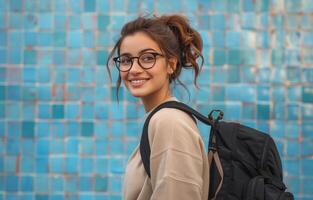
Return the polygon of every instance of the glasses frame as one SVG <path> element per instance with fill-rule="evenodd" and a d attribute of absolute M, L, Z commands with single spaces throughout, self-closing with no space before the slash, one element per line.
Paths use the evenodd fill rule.
<path fill-rule="evenodd" d="M 165 55 L 155 52 L 146 52 L 144 53 L 143 53 L 138 56 L 129 57 L 131 62 L 131 63 L 130 67 L 126 70 L 121 70 L 120 67 L 120 63 L 119 61 L 121 56 L 114 57 L 113 60 L 115 63 L 115 65 L 120 72 L 126 72 L 130 71 L 133 66 L 135 57 L 137 60 L 138 65 L 143 69 L 149 69 L 153 68 L 156 62 L 157 58 L 157 56 L 165 57 L 163 56 Z M 154 62 L 151 67 L 145 67 L 141 64 L 140 59 L 141 55 L 142 56 L 146 54 L 150 54 L 154 56 Z"/>

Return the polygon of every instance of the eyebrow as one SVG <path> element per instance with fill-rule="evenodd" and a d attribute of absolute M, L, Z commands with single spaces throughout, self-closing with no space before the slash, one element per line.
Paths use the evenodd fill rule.
<path fill-rule="evenodd" d="M 155 52 L 158 52 L 154 49 L 150 48 L 145 48 L 147 49 L 143 49 L 138 52 L 139 55 L 147 51 L 151 51 L 151 50 Z M 122 54 L 120 54 L 120 56 L 125 55 L 132 55 L 130 53 L 126 52 Z"/>

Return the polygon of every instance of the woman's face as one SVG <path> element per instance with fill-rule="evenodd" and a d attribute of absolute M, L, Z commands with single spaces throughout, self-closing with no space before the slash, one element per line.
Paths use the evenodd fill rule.
<path fill-rule="evenodd" d="M 136 33 L 126 36 L 123 40 L 120 47 L 120 56 L 126 56 L 126 58 L 142 56 L 141 59 L 142 63 L 147 62 L 149 66 L 149 60 L 154 58 L 150 56 L 155 53 L 160 54 L 155 57 L 155 63 L 152 68 L 145 69 L 139 65 L 137 57 L 132 60 L 132 66 L 130 70 L 126 72 L 120 72 L 121 78 L 124 84 L 133 96 L 138 97 L 146 101 L 161 101 L 170 96 L 169 85 L 169 76 L 173 71 L 175 69 L 176 63 L 173 59 L 169 59 L 166 63 L 166 59 L 161 50 L 156 42 L 149 37 L 146 33 L 142 32 L 136 32 Z M 144 53 L 153 53 L 147 57 L 141 55 L 148 55 Z"/>

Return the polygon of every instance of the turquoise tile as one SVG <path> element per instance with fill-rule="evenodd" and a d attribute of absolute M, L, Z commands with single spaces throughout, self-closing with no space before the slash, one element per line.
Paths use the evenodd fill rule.
<path fill-rule="evenodd" d="M 66 123 L 66 136 L 71 137 L 75 137 L 80 135 L 81 131 L 80 122 L 72 122 L 70 121 Z"/>
<path fill-rule="evenodd" d="M 242 63 L 242 59 L 241 54 L 242 54 L 241 50 L 237 49 L 230 49 L 226 52 L 227 58 L 227 63 L 233 65 L 238 65 Z"/>
<path fill-rule="evenodd" d="M 313 120 L 313 114 L 312 116 L 313 108 L 311 105 L 312 104 L 303 104 L 302 107 L 302 119 L 305 120 Z"/>
<path fill-rule="evenodd" d="M 97 0 L 96 3 L 97 6 L 96 7 L 97 12 L 102 14 L 103 13 L 108 13 L 110 11 L 110 7 L 112 3 L 109 1 Z"/>
<path fill-rule="evenodd" d="M 0 118 L 4 118 L 5 116 L 5 107 L 3 103 L 0 103 Z M 3 131 L 2 134 L 4 134 Z"/>
<path fill-rule="evenodd" d="M 160 11 L 160 14 L 164 14 L 172 12 L 172 13 L 179 12 L 182 8 L 181 9 L 182 5 L 180 2 L 176 1 L 172 1 L 160 0 L 156 5 L 156 9 Z"/>
<path fill-rule="evenodd" d="M 90 122 L 82 122 L 81 126 L 82 128 L 81 132 L 82 136 L 90 137 L 94 135 L 94 124 Z"/>
<path fill-rule="evenodd" d="M 82 2 L 81 0 L 69 0 L 67 3 L 67 8 L 74 13 L 81 13 L 83 11 Z"/>
<path fill-rule="evenodd" d="M 109 149 L 110 155 L 117 155 L 121 153 L 121 148 L 123 145 L 123 144 L 120 140 L 114 139 L 115 140 L 110 140 L 109 143 L 108 147 Z"/>
<path fill-rule="evenodd" d="M 38 25 L 39 27 L 39 29 L 44 30 L 51 30 L 53 27 L 53 23 L 54 25 L 53 21 L 54 17 L 52 14 L 46 13 L 41 13 L 40 16 Z"/>
<path fill-rule="evenodd" d="M 100 192 L 106 192 L 108 189 L 108 177 L 96 176 L 94 181 L 96 182 L 94 182 L 95 186 L 95 191 Z"/>
<path fill-rule="evenodd" d="M 302 0 L 285 0 L 285 7 L 287 12 L 293 13 L 297 13 L 302 11 L 302 7 L 301 4 Z"/>
<path fill-rule="evenodd" d="M 96 45 L 96 37 L 95 33 L 94 33 L 91 31 L 85 31 L 83 34 L 83 45 L 86 47 L 92 48 L 96 46 L 95 43 Z M 87 52 L 90 54 L 95 54 L 95 52 L 91 51 L 83 51 L 83 58 L 85 58 L 84 56 L 86 53 Z M 94 59 L 90 61 L 95 61 L 95 59 Z M 86 64 L 86 62 L 83 63 Z"/>
<path fill-rule="evenodd" d="M 104 174 L 109 173 L 110 159 L 106 158 L 100 158 L 96 160 L 95 163 L 94 172 L 97 174 Z"/>
<path fill-rule="evenodd" d="M 242 4 L 243 8 L 243 11 L 247 12 L 252 11 L 254 11 L 256 6 L 255 3 L 256 5 L 255 1 L 251 0 L 243 0 Z"/>
<path fill-rule="evenodd" d="M 7 62 L 7 51 L 5 50 L 0 49 L 0 64 L 3 64 Z"/>
<path fill-rule="evenodd" d="M 80 170 L 80 174 L 93 174 L 94 172 L 94 159 L 86 157 L 82 157 L 79 162 Z M 100 158 L 96 160 L 96 162 L 100 162 L 98 161 L 103 159 L 104 158 Z M 103 169 L 99 170 L 103 173 L 104 173 L 105 169 Z"/>
<path fill-rule="evenodd" d="M 35 164 L 34 157 L 32 156 L 23 156 L 22 158 L 21 156 L 21 160 L 20 168 L 19 170 L 24 173 L 32 173 L 34 172 Z"/>
<path fill-rule="evenodd" d="M 235 103 L 228 103 L 225 107 L 224 113 L 228 120 L 237 120 L 241 119 L 242 107 L 240 102 L 235 102 L 237 103 L 233 102 Z"/>
<path fill-rule="evenodd" d="M 74 172 L 74 174 L 78 173 L 78 158 L 76 155 L 75 157 L 73 156 L 69 157 L 66 158 L 65 168 L 65 172 L 69 174 L 73 174 Z"/>
<path fill-rule="evenodd" d="M 109 29 L 110 22 L 111 18 L 110 15 L 98 15 L 98 29 L 101 31 L 105 30 L 104 31 Z"/>
<path fill-rule="evenodd" d="M 41 47 L 47 47 L 52 45 L 53 43 L 53 34 L 49 32 L 38 32 L 37 35 L 38 39 L 37 37 L 37 45 Z"/>
<path fill-rule="evenodd" d="M 9 175 L 7 176 L 6 177 L 6 182 L 5 187 L 6 185 L 5 190 L 8 192 L 17 192 L 19 187 L 19 177 L 17 176 Z"/>
<path fill-rule="evenodd" d="M 0 47 L 4 47 L 7 46 L 7 33 L 2 31 L 0 31 Z M 0 18 L 1 20 L 1 15 Z"/>
<path fill-rule="evenodd" d="M 54 19 L 54 25 L 55 30 L 64 31 L 66 28 L 67 20 L 67 16 L 63 15 L 65 14 L 59 15 L 61 14 L 55 14 Z M 57 2 L 61 2 L 65 3 L 64 1 L 58 0 L 57 1 Z M 56 3 L 55 5 L 57 5 Z"/>
<path fill-rule="evenodd" d="M 50 147 L 50 141 L 47 139 L 39 139 L 36 143 L 36 155 L 39 156 L 47 156 L 49 155 Z"/>
<path fill-rule="evenodd" d="M 87 191 L 91 192 L 93 188 L 93 178 L 90 176 L 81 176 L 80 179 L 80 191 L 89 192 Z M 91 199 L 92 196 L 88 196 L 90 197 L 85 199 Z"/>
<path fill-rule="evenodd" d="M 270 105 L 266 104 L 257 104 L 257 119 L 262 120 L 266 120 L 270 119 Z"/>
<path fill-rule="evenodd" d="M 26 83 L 34 83 L 36 82 L 37 70 L 35 68 L 31 67 L 25 67 L 23 70 L 23 82 Z"/>
<path fill-rule="evenodd" d="M 96 119 L 108 119 L 109 117 L 109 109 L 108 105 L 104 104 L 96 104 L 95 107 L 95 115 Z"/>
<path fill-rule="evenodd" d="M 24 53 L 24 64 L 36 64 L 37 54 L 37 52 L 33 50 L 25 50 Z"/>
<path fill-rule="evenodd" d="M 80 107 L 82 108 L 81 111 L 81 118 L 84 120 L 92 120 L 94 117 L 95 110 L 93 109 L 95 109 L 93 104 L 85 103 Z"/>
<path fill-rule="evenodd" d="M 69 176 L 66 180 L 65 178 L 64 192 L 71 193 L 72 195 L 79 191 L 79 187 L 78 189 L 79 183 L 78 185 L 79 181 L 79 180 L 77 176 Z"/>
<path fill-rule="evenodd" d="M 268 12 L 270 7 L 270 0 L 265 0 L 261 1 L 255 1 L 256 7 L 256 11 L 263 12 Z"/>
<path fill-rule="evenodd" d="M 94 12 L 96 7 L 96 0 L 84 0 L 84 11 L 87 12 Z"/>
<path fill-rule="evenodd" d="M 21 179 L 21 191 L 26 192 L 32 192 L 33 190 L 33 177 L 31 176 L 22 176 Z"/>
<path fill-rule="evenodd" d="M 313 69 L 309 68 L 304 68 L 302 72 L 304 80 L 302 81 L 309 83 L 313 83 Z"/>
<path fill-rule="evenodd" d="M 50 187 L 51 191 L 53 191 L 57 193 L 58 192 L 63 192 L 64 190 L 64 179 L 60 176 L 54 176 L 50 178 Z M 50 195 L 50 199 L 61 200 L 63 197 L 63 195 L 59 194 L 61 195 L 52 195 L 54 194 Z M 60 198 L 57 198 L 58 197 Z"/>
<path fill-rule="evenodd" d="M 20 147 L 19 142 L 15 139 L 8 139 L 6 142 L 6 154 L 10 156 L 18 156 L 20 153 Z"/>
<path fill-rule="evenodd" d="M 36 137 L 41 138 L 46 138 L 50 136 L 51 128 L 51 126 L 49 122 L 37 122 L 36 125 Z"/>
<path fill-rule="evenodd" d="M 268 32 L 263 31 L 265 32 L 258 32 L 257 35 L 257 47 L 264 48 L 269 48 L 271 44 L 270 43 L 270 33 Z"/>
<path fill-rule="evenodd" d="M 214 59 L 213 64 L 216 65 L 221 65 L 225 64 L 226 59 L 226 55 L 225 51 L 221 50 L 215 50 L 213 54 L 214 58 L 213 61 Z"/>
<path fill-rule="evenodd" d="M 16 48 L 12 49 L 10 48 L 7 50 L 8 54 L 8 63 L 11 64 L 21 64 L 22 62 L 22 51 L 18 49 L 14 49 Z"/>
<path fill-rule="evenodd" d="M 65 112 L 64 110 L 65 114 L 64 117 L 67 119 L 78 119 L 78 118 L 80 115 L 80 106 L 78 104 L 74 104 L 75 103 L 71 104 L 67 104 L 65 107 Z"/>
<path fill-rule="evenodd" d="M 313 87 L 309 86 L 306 86 L 302 87 L 302 98 L 303 102 L 308 103 L 313 103 Z"/>
<path fill-rule="evenodd" d="M 21 155 L 26 156 L 33 156 L 34 154 L 34 150 L 35 152 L 34 148 L 34 146 L 35 148 L 34 143 L 32 139 L 24 139 L 21 143 L 20 141 Z"/>
<path fill-rule="evenodd" d="M 100 65 L 106 65 L 106 61 L 108 57 L 108 52 L 106 51 L 97 51 L 97 64 Z"/>
<path fill-rule="evenodd" d="M 37 191 L 39 193 L 48 193 L 49 191 L 49 181 L 50 183 L 48 175 L 36 175 L 38 176 L 34 177 L 34 191 Z"/>
<path fill-rule="evenodd" d="M 35 104 L 33 103 L 25 103 L 24 102 L 23 107 L 21 115 L 22 113 L 22 119 L 25 120 L 34 120 L 35 118 Z"/>
<path fill-rule="evenodd" d="M 85 155 L 91 155 L 95 153 L 95 142 L 91 139 L 85 139 L 81 141 L 80 142 L 80 147 L 79 145 L 80 149 L 79 147 L 80 154 Z"/>
<path fill-rule="evenodd" d="M 51 145 L 49 146 L 51 146 L 50 150 L 50 154 L 63 154 L 65 152 L 64 148 L 64 144 L 63 140 L 56 139 L 52 141 L 51 140 Z"/>
<path fill-rule="evenodd" d="M 64 106 L 62 105 L 53 105 L 52 108 L 52 117 L 55 119 L 63 119 L 64 117 Z"/>
<path fill-rule="evenodd" d="M 224 15 L 220 14 L 214 14 L 210 16 L 210 28 L 214 30 L 224 30 L 225 28 L 225 20 L 226 22 Z"/>
<path fill-rule="evenodd" d="M 240 46 L 241 40 L 241 34 L 238 32 L 233 31 L 230 31 L 226 32 L 226 47 L 231 48 L 238 48 Z"/>
<path fill-rule="evenodd" d="M 62 0 L 54 0 L 53 5 L 54 10 L 57 12 L 61 12 L 65 13 L 66 9 L 66 3 L 68 3 Z"/>
<path fill-rule="evenodd" d="M 21 87 L 17 85 L 11 85 L 4 87 L 2 86 L 0 90 L 1 92 L 1 94 L 0 95 L 2 100 L 6 100 L 5 99 L 13 101 L 17 101 L 21 100 Z"/>
<path fill-rule="evenodd" d="M 9 17 L 9 28 L 14 29 L 19 29 L 23 28 L 24 23 L 23 16 L 21 13 L 11 13 L 11 15 Z"/>
<path fill-rule="evenodd" d="M 65 151 L 67 154 L 78 154 L 79 150 L 79 140 L 76 138 L 72 138 L 70 140 L 69 138 L 66 142 Z"/>
<path fill-rule="evenodd" d="M 6 70 L 7 72 L 6 68 L 2 67 L 0 67 L 0 83 L 4 83 L 6 80 Z"/>
<path fill-rule="evenodd" d="M 286 77 L 287 75 L 287 80 L 292 83 L 301 83 L 302 80 L 301 79 L 302 75 L 301 70 L 300 68 L 292 67 L 287 67 L 287 73 Z"/>
<path fill-rule="evenodd" d="M 255 64 L 256 58 L 256 51 L 253 49 L 246 49 L 248 50 L 243 50 L 242 53 L 243 63 L 247 65 L 255 65 L 256 63 Z"/>
<path fill-rule="evenodd" d="M 82 38 L 83 36 L 81 31 L 69 31 L 68 34 L 67 41 L 67 45 L 71 48 L 80 48 L 82 45 Z"/>
<path fill-rule="evenodd" d="M 35 170 L 37 174 L 47 174 L 49 171 L 49 161 L 47 157 L 46 157 L 40 156 L 42 157 L 37 157 L 35 163 L 35 169 L 37 170 Z"/>
<path fill-rule="evenodd" d="M 34 121 L 23 121 L 22 124 L 22 137 L 27 138 L 34 138 L 35 133 L 34 135 L 35 124 Z"/>
<path fill-rule="evenodd" d="M 106 123 L 102 121 L 101 121 L 97 123 L 95 123 L 95 132 L 96 138 L 105 138 L 109 135 L 110 131 L 109 128 L 109 124 Z"/>
<path fill-rule="evenodd" d="M 5 170 L 4 172 L 8 174 L 13 174 L 17 169 L 17 161 L 18 161 L 16 156 L 6 156 L 4 162 L 4 170 Z"/>
<path fill-rule="evenodd" d="M 110 184 L 109 185 L 109 191 L 116 194 L 121 194 L 122 192 L 122 185 L 123 183 L 121 178 L 119 177 L 110 177 L 109 180 Z"/>
<path fill-rule="evenodd" d="M 313 50 L 310 48 L 305 48 L 307 49 L 303 49 L 302 56 L 303 54 L 302 60 L 303 58 L 303 63 L 306 64 L 313 64 Z"/>
<path fill-rule="evenodd" d="M 243 12 L 240 16 L 241 22 L 241 26 L 243 29 L 254 30 L 256 27 L 256 22 L 255 24 L 256 18 L 256 17 L 255 13 L 251 12 L 246 12 L 248 13 Z"/>
<path fill-rule="evenodd" d="M 227 3 L 227 12 L 235 13 L 239 13 L 237 12 L 241 11 L 241 5 L 243 4 L 239 3 L 242 1 L 238 0 L 228 0 Z"/>
<path fill-rule="evenodd" d="M 54 32 L 54 40 L 53 40 L 55 48 L 56 47 L 62 47 L 66 46 L 66 39 L 67 33 L 65 32 L 57 31 L 59 32 Z"/>
<path fill-rule="evenodd" d="M 65 135 L 65 123 L 61 121 L 57 120 L 54 120 L 51 124 L 51 133 L 53 138 L 63 138 Z"/>
<path fill-rule="evenodd" d="M 311 1 L 309 0 L 301 0 L 302 4 L 302 9 L 304 13 L 312 13 L 313 11 L 313 5 Z"/>
<path fill-rule="evenodd" d="M 52 117 L 52 113 L 51 106 L 47 104 L 39 104 L 38 107 L 38 118 L 44 119 L 48 119 Z"/>

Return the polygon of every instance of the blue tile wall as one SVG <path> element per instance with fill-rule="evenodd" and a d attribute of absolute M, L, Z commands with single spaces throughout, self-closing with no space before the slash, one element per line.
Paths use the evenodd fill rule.
<path fill-rule="evenodd" d="M 206 0 L 192 1 L 120 0 L 116 1 L 104 0 L 0 0 L 0 199 L 13 200 L 17 199 L 30 200 L 101 200 L 120 200 L 125 167 L 128 158 L 138 143 L 143 122 L 144 110 L 139 100 L 131 96 L 122 85 L 119 92 L 119 103 L 116 99 L 116 82 L 118 74 L 117 69 L 112 69 L 112 84 L 110 80 L 105 65 L 110 50 L 117 40 L 120 29 L 125 22 L 136 17 L 139 13 L 184 13 L 203 38 L 205 64 L 198 80 L 200 89 L 196 90 L 192 85 L 189 70 L 182 73 L 182 80 L 187 86 L 189 93 L 179 86 L 175 87 L 174 93 L 180 99 L 205 113 L 214 108 L 224 109 L 226 119 L 235 120 L 270 133 L 276 142 L 281 156 L 284 169 L 284 179 L 296 198 L 302 200 L 313 199 L 313 147 L 313 0 Z M 207 127 L 199 125 L 201 132 L 206 142 Z"/>

